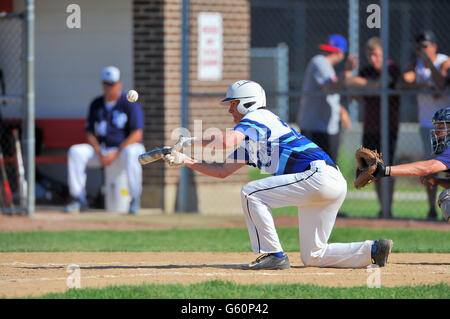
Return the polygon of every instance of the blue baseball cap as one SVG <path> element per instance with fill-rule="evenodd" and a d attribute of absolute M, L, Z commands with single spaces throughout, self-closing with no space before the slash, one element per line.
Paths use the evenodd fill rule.
<path fill-rule="evenodd" d="M 347 40 L 342 36 L 338 34 L 333 34 L 328 37 L 327 44 L 320 44 L 319 47 L 322 50 L 329 52 L 342 52 L 346 53 L 347 51 Z"/>

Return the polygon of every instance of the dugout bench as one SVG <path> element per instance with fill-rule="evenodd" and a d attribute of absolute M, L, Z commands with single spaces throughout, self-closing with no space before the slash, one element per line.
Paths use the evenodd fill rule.
<path fill-rule="evenodd" d="M 53 192 L 53 196 L 42 203 L 64 204 L 69 197 L 66 179 L 61 180 L 61 170 L 63 166 L 49 166 L 44 164 L 59 164 L 66 165 L 68 149 L 73 145 L 88 142 L 85 130 L 86 118 L 37 118 L 35 122 L 35 145 L 36 183 Z M 109 210 L 116 210 L 122 212 L 128 211 L 129 198 L 126 174 L 124 170 L 113 165 L 106 168 L 94 169 L 98 172 L 89 176 L 91 183 L 86 184 L 88 194 L 98 194 L 87 197 L 89 204 L 91 208 L 105 208 Z M 4 159 L 5 165 L 9 165 L 13 176 L 8 176 L 8 180 L 15 180 L 15 147 L 11 144 L 12 130 L 18 128 L 20 137 L 22 129 L 22 119 L 3 119 L 3 132 L 2 147 L 6 152 Z M 47 174 L 42 169 L 46 166 Z M 48 176 L 49 170 L 53 176 Z M 106 190 L 101 188 L 105 186 Z"/>
<path fill-rule="evenodd" d="M 81 143 L 86 143 L 86 138 L 85 127 L 86 119 L 74 118 L 69 119 L 53 118 L 39 118 L 35 120 L 35 163 L 67 163 L 67 152 L 70 146 Z M 22 119 L 3 119 L 3 129 L 4 135 L 2 139 L 2 144 L 5 155 L 5 162 L 10 161 L 9 157 L 14 156 L 14 150 L 9 144 L 9 137 L 13 129 L 18 129 L 21 137 L 22 127 Z"/>

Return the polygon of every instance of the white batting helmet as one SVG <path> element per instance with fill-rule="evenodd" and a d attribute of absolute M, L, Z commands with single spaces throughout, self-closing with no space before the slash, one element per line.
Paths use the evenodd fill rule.
<path fill-rule="evenodd" d="M 266 97 L 264 89 L 257 83 L 252 81 L 246 80 L 242 80 L 232 83 L 227 90 L 226 97 L 220 102 L 225 102 L 235 100 L 239 100 L 240 102 L 237 107 L 237 110 L 242 114 L 246 114 L 249 112 L 257 109 L 266 106 Z"/>

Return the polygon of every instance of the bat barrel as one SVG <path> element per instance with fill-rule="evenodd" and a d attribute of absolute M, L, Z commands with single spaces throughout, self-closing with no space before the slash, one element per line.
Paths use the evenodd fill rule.
<path fill-rule="evenodd" d="M 140 155 L 139 154 L 138 160 L 141 165 L 144 165 L 155 161 L 163 157 L 162 151 L 161 153 L 155 153 L 152 151 L 144 153 Z"/>
<path fill-rule="evenodd" d="M 144 165 L 158 160 L 162 158 L 162 157 L 170 152 L 172 148 L 168 147 L 164 147 L 164 148 L 155 149 L 148 152 L 142 154 L 138 156 L 138 160 L 141 165 Z"/>

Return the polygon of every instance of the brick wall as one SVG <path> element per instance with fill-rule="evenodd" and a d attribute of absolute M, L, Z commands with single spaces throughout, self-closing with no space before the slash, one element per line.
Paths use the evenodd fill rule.
<path fill-rule="evenodd" d="M 189 67 L 190 93 L 218 93 L 222 96 L 212 98 L 189 98 L 189 130 L 194 131 L 194 121 L 202 121 L 203 131 L 213 127 L 223 130 L 234 126 L 226 106 L 220 104 L 221 97 L 225 95 L 226 89 L 233 81 L 249 78 L 250 38 L 250 10 L 248 0 L 190 0 L 190 40 Z M 174 129 L 180 127 L 181 87 L 181 18 L 182 0 L 150 1 L 141 1 L 135 0 L 134 4 L 135 84 L 140 96 L 146 118 L 145 143 L 147 148 L 173 144 L 172 134 Z M 218 81 L 197 81 L 197 18 L 199 12 L 217 12 L 222 14 L 223 24 L 223 70 L 222 79 Z M 146 166 L 144 170 L 144 192 L 156 192 L 163 196 L 167 187 L 175 187 L 179 177 L 179 169 L 166 167 L 162 161 Z M 216 184 L 223 185 L 247 182 L 247 169 L 242 169 L 226 179 L 217 179 L 195 173 L 193 174 L 196 186 Z M 159 203 L 147 203 L 155 206 Z"/>
<path fill-rule="evenodd" d="M 165 96 L 164 77 L 165 68 L 164 53 L 164 0 L 159 0 L 143 1 L 135 0 L 133 4 L 134 18 L 134 81 L 136 90 L 139 92 L 139 102 L 143 108 L 145 119 L 144 143 L 147 150 L 157 147 L 161 147 L 164 143 Z M 163 207 L 164 202 L 163 198 L 164 194 L 164 162 L 159 161 L 144 167 L 143 175 L 144 187 L 142 199 L 142 207 Z"/>

